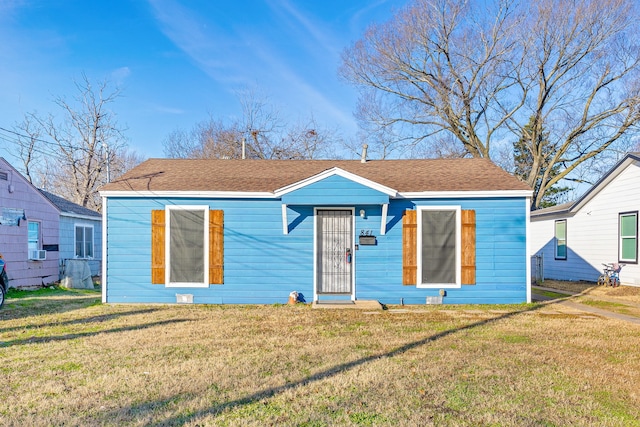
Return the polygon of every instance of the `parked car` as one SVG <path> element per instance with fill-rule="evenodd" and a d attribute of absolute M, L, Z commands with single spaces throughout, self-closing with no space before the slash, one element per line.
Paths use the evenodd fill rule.
<path fill-rule="evenodd" d="M 5 298 L 9 283 L 8 282 L 8 277 L 6 271 L 6 264 L 1 255 L 0 256 L 0 308 L 3 306 Z"/>

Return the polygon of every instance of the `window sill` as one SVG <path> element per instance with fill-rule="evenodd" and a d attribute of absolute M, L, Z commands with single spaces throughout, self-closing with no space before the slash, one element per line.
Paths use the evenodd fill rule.
<path fill-rule="evenodd" d="M 198 283 L 172 283 L 168 284 L 164 284 L 166 288 L 208 288 L 210 284 Z"/>
<path fill-rule="evenodd" d="M 440 289 L 444 288 L 451 289 L 456 289 L 461 288 L 461 284 L 457 284 L 448 283 L 444 284 L 419 284 L 415 287 L 425 289 Z"/>

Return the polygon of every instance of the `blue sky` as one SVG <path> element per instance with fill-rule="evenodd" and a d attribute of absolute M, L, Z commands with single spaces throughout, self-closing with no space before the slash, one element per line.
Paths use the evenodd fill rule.
<path fill-rule="evenodd" d="M 75 96 L 73 81 L 84 73 L 93 81 L 108 79 L 122 88 L 123 94 L 111 108 L 126 131 L 129 147 L 146 157 L 163 157 L 162 141 L 175 128 L 187 129 L 209 116 L 231 118 L 241 116 L 236 92 L 250 87 L 267 96 L 291 123 L 313 115 L 323 126 L 339 128 L 346 137 L 357 131 L 353 115 L 357 97 L 354 90 L 336 76 L 342 50 L 360 37 L 370 23 L 386 21 L 406 0 L 307 0 L 301 1 L 277 0 L 201 0 L 197 1 L 159 0 L 0 0 L 0 127 L 10 128 L 28 112 L 36 111 L 42 115 L 58 112 L 52 101 L 57 96 Z M 0 156 L 11 158 L 16 148 L 0 140 Z"/>

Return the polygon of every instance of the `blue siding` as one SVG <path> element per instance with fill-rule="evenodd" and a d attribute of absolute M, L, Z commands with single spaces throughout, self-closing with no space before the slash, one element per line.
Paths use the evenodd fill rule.
<path fill-rule="evenodd" d="M 195 303 L 271 303 L 286 302 L 290 292 L 296 290 L 311 301 L 313 294 L 313 246 L 309 241 L 313 234 L 313 207 L 299 208 L 290 211 L 290 223 L 298 221 L 287 236 L 282 232 L 281 200 L 223 200 L 209 201 L 185 199 L 178 200 L 154 199 L 109 199 L 107 204 L 108 220 L 108 293 L 107 298 L 109 302 L 175 302 L 175 295 L 185 293 L 193 294 Z M 208 205 L 212 209 L 224 209 L 224 285 L 212 285 L 208 288 L 166 288 L 162 285 L 151 285 L 150 265 L 151 247 L 151 210 L 164 208 L 165 204 L 196 205 Z"/>
<path fill-rule="evenodd" d="M 314 206 L 309 204 L 309 199 L 301 200 L 306 205 L 292 205 L 287 208 L 289 234 L 282 233 L 282 200 L 234 199 L 215 200 L 187 199 L 109 198 L 107 202 L 108 232 L 108 275 L 107 302 L 145 302 L 174 303 L 177 294 L 194 294 L 194 303 L 286 303 L 290 291 L 299 291 L 309 301 L 313 299 L 314 231 Z M 526 301 L 526 204 L 524 198 L 434 199 L 424 200 L 390 200 L 385 235 L 380 235 L 381 208 L 379 204 L 354 204 L 353 197 L 350 207 L 355 207 L 355 236 L 369 229 L 377 238 L 377 246 L 361 246 L 354 253 L 356 299 L 375 299 L 387 304 L 424 304 L 427 296 L 437 296 L 439 289 L 424 289 L 402 285 L 402 213 L 406 209 L 418 206 L 456 205 L 476 211 L 476 285 L 464 285 L 458 289 L 447 288 L 443 303 L 520 303 Z M 152 285 L 150 264 L 151 246 L 151 210 L 164 208 L 166 204 L 183 205 L 207 205 L 212 209 L 224 209 L 224 284 L 200 288 L 167 288 L 163 285 Z M 317 205 L 337 206 L 342 204 L 325 195 Z M 365 219 L 358 215 L 360 208 L 366 211 Z"/>
<path fill-rule="evenodd" d="M 360 246 L 360 250 L 356 252 L 357 260 L 357 295 L 359 299 L 374 299 L 387 304 L 399 304 L 402 298 L 405 304 L 424 304 L 427 296 L 438 296 L 439 289 L 419 289 L 414 286 L 402 286 L 402 212 L 415 206 L 459 206 L 463 209 L 472 209 L 476 211 L 476 285 L 464 285 L 460 288 L 447 288 L 443 302 L 452 304 L 471 303 L 520 303 L 526 301 L 526 204 L 524 198 L 479 198 L 475 199 L 443 199 L 392 201 L 389 207 L 386 235 L 377 237 L 378 246 Z M 362 229 L 378 230 L 381 210 L 370 207 L 367 212 L 371 210 L 366 219 L 356 218 L 356 235 Z"/>
<path fill-rule="evenodd" d="M 333 175 L 317 182 L 308 185 L 304 187 L 286 194 L 282 198 L 282 203 L 296 205 L 310 205 L 341 206 L 345 205 L 352 206 L 355 204 L 377 204 L 388 203 L 389 196 L 371 188 L 354 182 L 338 175 Z"/>

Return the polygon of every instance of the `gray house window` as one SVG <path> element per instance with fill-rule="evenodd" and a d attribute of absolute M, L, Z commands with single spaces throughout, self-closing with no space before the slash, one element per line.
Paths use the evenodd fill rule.
<path fill-rule="evenodd" d="M 94 256 L 93 226 L 75 225 L 75 258 L 93 258 Z"/>
<path fill-rule="evenodd" d="M 555 223 L 555 252 L 554 257 L 558 260 L 567 260 L 567 224 L 566 220 L 556 220 Z"/>

